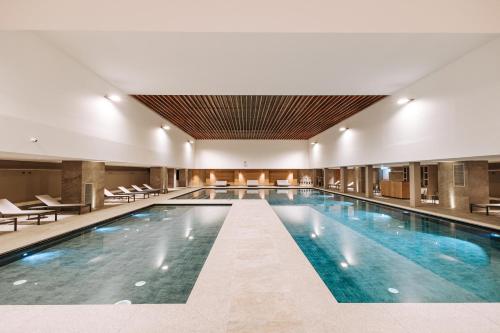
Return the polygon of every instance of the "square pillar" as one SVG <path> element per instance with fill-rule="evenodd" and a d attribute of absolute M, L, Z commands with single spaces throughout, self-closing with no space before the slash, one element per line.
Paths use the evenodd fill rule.
<path fill-rule="evenodd" d="M 347 167 L 341 167 L 340 170 L 340 192 L 347 193 L 348 189 L 348 171 Z"/>
<path fill-rule="evenodd" d="M 363 167 L 355 167 L 354 170 L 354 180 L 355 192 L 358 193 L 363 193 L 365 189 L 363 188 L 365 187 Z"/>
<path fill-rule="evenodd" d="M 176 174 L 175 169 L 169 168 L 167 170 L 167 180 L 168 188 L 175 188 L 176 178 Z"/>
<path fill-rule="evenodd" d="M 162 190 L 167 188 L 168 186 L 168 175 L 167 168 L 165 167 L 151 167 L 150 170 L 150 182 L 149 180 L 150 185 L 154 188 L 162 189 Z"/>
<path fill-rule="evenodd" d="M 105 162 L 79 161 L 62 161 L 61 193 L 62 203 L 91 203 L 93 209 L 98 209 L 104 206 L 105 167 Z"/>
<path fill-rule="evenodd" d="M 410 207 L 416 207 L 421 205 L 421 179 L 420 162 L 410 162 L 409 169 L 410 192 Z"/>
<path fill-rule="evenodd" d="M 458 162 L 443 162 L 438 164 L 439 205 L 445 208 L 457 209 L 459 210 L 468 211 L 470 203 L 489 203 L 489 184 L 488 161 L 462 161 Z"/>
<path fill-rule="evenodd" d="M 368 199 L 369 198 L 373 197 L 373 166 L 369 165 L 365 167 L 365 195 Z"/>

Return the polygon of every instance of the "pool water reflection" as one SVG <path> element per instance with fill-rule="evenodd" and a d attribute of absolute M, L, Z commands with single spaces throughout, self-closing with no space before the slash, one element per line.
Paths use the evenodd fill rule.
<path fill-rule="evenodd" d="M 0 304 L 91 304 L 182 303 L 186 302 L 228 212 L 230 206 L 183 206 L 157 205 L 118 219 L 114 222 L 95 228 L 89 232 L 33 254 L 29 254 L 22 259 L 0 267 Z"/>
<path fill-rule="evenodd" d="M 371 203 L 348 197 L 311 189 L 255 189 L 258 198 L 267 199 L 285 226 L 325 283 L 339 302 L 500 302 L 500 238 L 492 231 Z M 219 199 L 253 198 L 255 192 L 245 193 L 243 189 L 223 189 L 224 193 L 205 189 L 183 197 L 205 197 Z"/>

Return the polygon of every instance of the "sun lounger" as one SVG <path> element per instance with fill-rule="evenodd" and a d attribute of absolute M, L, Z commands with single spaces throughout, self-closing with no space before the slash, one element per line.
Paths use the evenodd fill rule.
<path fill-rule="evenodd" d="M 476 208 L 484 208 L 486 212 L 486 215 L 489 215 L 490 210 L 493 209 L 500 209 L 500 204 L 470 204 L 470 212 L 473 213 L 475 207 Z"/>
<path fill-rule="evenodd" d="M 247 186 L 250 187 L 255 187 L 259 186 L 258 180 L 247 180 Z"/>
<path fill-rule="evenodd" d="M 0 217 L 6 217 L 27 216 L 28 220 L 32 216 L 36 216 L 37 224 L 40 224 L 41 217 L 47 217 L 47 215 L 54 214 L 55 218 L 55 221 L 57 221 L 57 210 L 22 210 L 8 200 L 6 199 L 0 199 Z"/>
<path fill-rule="evenodd" d="M 118 186 L 118 189 L 124 193 L 125 194 L 142 194 L 144 199 L 146 198 L 146 196 L 149 198 L 150 193 L 146 191 L 137 191 L 133 192 L 129 190 L 123 186 Z"/>
<path fill-rule="evenodd" d="M 286 180 L 277 180 L 277 182 L 276 180 L 277 186 L 281 186 L 286 187 L 290 186 L 290 185 L 289 181 L 285 179 Z"/>
<path fill-rule="evenodd" d="M 152 187 L 148 184 L 143 184 L 143 186 L 150 190 L 157 190 L 164 193 L 168 193 L 168 189 L 166 188 L 161 189 L 157 189 Z"/>
<path fill-rule="evenodd" d="M 42 209 L 46 208 L 53 209 L 60 211 L 66 208 L 69 209 L 77 209 L 79 214 L 81 214 L 83 208 L 88 207 L 90 213 L 92 210 L 92 206 L 89 202 L 89 204 L 79 203 L 61 203 L 54 198 L 49 195 L 36 195 L 37 196 L 34 196 L 46 206 L 41 206 L 31 207 L 34 209 Z"/>
<path fill-rule="evenodd" d="M 213 184 L 217 187 L 223 187 L 228 186 L 227 181 L 215 181 L 215 184 Z"/>
<path fill-rule="evenodd" d="M 135 194 L 115 194 L 110 191 L 106 189 L 104 189 L 104 192 L 105 198 L 112 199 L 127 199 L 127 202 L 130 202 L 130 198 L 132 198 L 134 202 L 135 200 Z"/>
<path fill-rule="evenodd" d="M 158 195 L 159 197 L 160 191 L 159 189 L 143 189 L 136 185 L 131 185 L 135 190 L 139 192 L 144 191 L 145 191 L 154 195 Z"/>
<path fill-rule="evenodd" d="M 14 231 L 17 231 L 17 217 L 11 217 L 9 218 L 0 218 L 0 224 L 8 224 L 13 223 L 14 227 Z"/>

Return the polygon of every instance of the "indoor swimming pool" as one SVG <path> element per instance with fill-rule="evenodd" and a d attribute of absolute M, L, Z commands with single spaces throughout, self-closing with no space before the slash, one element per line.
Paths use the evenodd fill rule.
<path fill-rule="evenodd" d="M 32 253 L 28 250 L 21 259 L 9 263 L 0 267 L 0 304 L 141 304 L 182 303 L 186 302 L 230 208 L 229 206 L 201 205 L 155 205 L 121 217 L 38 252 Z"/>
<path fill-rule="evenodd" d="M 313 189 L 204 189 L 178 197 L 184 199 L 264 199 L 268 201 L 295 241 L 332 293 L 337 301 L 366 303 L 373 302 L 500 302 L 500 234 L 494 231 L 385 206 Z"/>

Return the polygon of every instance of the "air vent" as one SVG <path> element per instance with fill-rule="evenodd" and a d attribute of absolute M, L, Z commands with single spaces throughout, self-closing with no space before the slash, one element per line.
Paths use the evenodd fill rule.
<path fill-rule="evenodd" d="M 453 166 L 453 172 L 454 186 L 457 187 L 464 187 L 465 185 L 465 169 L 464 164 L 460 163 L 455 163 Z"/>
<path fill-rule="evenodd" d="M 94 209 L 93 190 L 93 184 L 91 183 L 87 183 L 85 184 L 84 185 L 84 198 L 83 202 L 86 204 L 91 204 Z"/>

